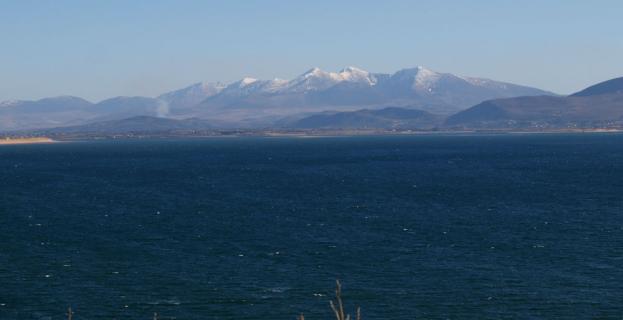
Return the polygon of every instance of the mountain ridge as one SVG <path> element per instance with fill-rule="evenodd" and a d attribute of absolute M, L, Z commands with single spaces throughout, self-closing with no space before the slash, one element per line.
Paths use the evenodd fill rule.
<path fill-rule="evenodd" d="M 373 73 L 353 67 L 347 67 L 338 72 L 325 72 L 318 68 L 313 68 L 291 80 L 257 80 L 243 85 L 240 81 L 230 85 L 218 94 L 209 97 L 193 109 L 199 117 L 209 114 L 224 117 L 234 109 L 241 110 L 252 108 L 260 109 L 264 112 L 276 114 L 290 114 L 303 112 L 320 111 L 317 109 L 350 111 L 363 108 L 381 108 L 387 105 L 404 106 L 413 106 L 433 113 L 450 114 L 467 108 L 479 102 L 492 98 L 526 95 L 553 95 L 553 93 L 533 88 L 481 78 L 455 76 L 454 74 L 437 72 L 421 67 L 402 69 L 392 74 Z"/>

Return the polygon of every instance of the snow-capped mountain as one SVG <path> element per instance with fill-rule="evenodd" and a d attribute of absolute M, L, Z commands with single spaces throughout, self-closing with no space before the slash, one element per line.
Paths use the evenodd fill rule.
<path fill-rule="evenodd" d="M 254 95 L 264 94 L 265 95 L 282 95 L 297 94 L 315 92 L 326 90 L 341 82 L 360 83 L 369 86 L 376 84 L 376 78 L 368 72 L 354 67 L 348 67 L 338 72 L 327 72 L 317 68 L 312 69 L 291 80 L 276 79 L 270 80 L 259 80 L 255 78 L 246 77 L 227 86 L 220 92 L 215 95 L 217 100 L 225 98 L 242 98 Z"/>
<path fill-rule="evenodd" d="M 359 108 L 373 108 L 387 106 L 404 106 L 422 109 L 433 113 L 448 114 L 456 112 L 493 97 L 510 97 L 522 95 L 546 95 L 550 93 L 537 89 L 480 78 L 462 77 L 447 73 L 441 73 L 422 67 L 404 69 L 392 74 L 373 73 L 354 67 L 348 67 L 338 72 L 329 72 L 314 68 L 291 80 L 260 80 L 252 78 L 246 78 L 227 86 L 224 90 L 201 102 L 194 110 L 198 116 L 218 116 L 233 113 L 239 116 L 243 108 L 249 117 L 253 117 L 253 110 L 260 114 L 289 114 L 303 112 L 329 110 L 353 110 Z"/>
<path fill-rule="evenodd" d="M 347 67 L 339 71 L 334 72 L 313 68 L 290 80 L 277 79 L 265 80 L 247 77 L 229 84 L 216 83 L 197 83 L 181 89 L 162 94 L 156 98 L 136 97 L 119 97 L 105 100 L 96 104 L 74 97 L 63 97 L 44 99 L 37 101 L 9 101 L 0 103 L 0 129 L 44 127 L 78 124 L 96 120 L 113 120 L 131 116 L 147 116 L 183 118 L 194 117 L 244 123 L 278 119 L 295 115 L 331 111 L 349 111 L 363 109 L 380 109 L 389 106 L 423 110 L 434 114 L 447 115 L 463 110 L 486 100 L 519 96 L 551 95 L 551 93 L 533 88 L 481 78 L 464 77 L 438 72 L 422 67 L 403 69 L 392 74 L 374 73 L 354 67 Z"/>

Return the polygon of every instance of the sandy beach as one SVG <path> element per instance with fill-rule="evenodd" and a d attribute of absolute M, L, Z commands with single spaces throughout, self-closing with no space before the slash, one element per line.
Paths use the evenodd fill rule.
<path fill-rule="evenodd" d="M 52 143 L 57 142 L 47 137 L 46 137 L 35 137 L 31 138 L 10 138 L 0 139 L 0 145 L 8 145 L 29 144 Z"/>

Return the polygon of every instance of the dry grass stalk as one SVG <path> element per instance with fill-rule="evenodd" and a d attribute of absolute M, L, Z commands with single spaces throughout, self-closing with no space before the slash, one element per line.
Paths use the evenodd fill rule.
<path fill-rule="evenodd" d="M 334 313 L 336 320 L 351 320 L 350 314 L 345 315 L 344 310 L 343 302 L 341 296 L 341 284 L 339 280 L 336 280 L 336 289 L 335 293 L 336 297 L 336 301 L 330 300 L 330 306 Z M 357 307 L 356 314 L 356 320 L 361 320 L 361 311 L 360 307 Z M 304 315 L 301 313 L 297 318 L 297 320 L 305 320 Z"/>
<path fill-rule="evenodd" d="M 339 280 L 336 280 L 336 301 L 330 301 L 330 306 L 334 313 L 337 320 L 350 320 L 351 318 L 350 314 L 345 315 L 343 303 L 341 296 L 341 284 Z M 357 310 L 356 319 L 359 320 L 361 319 L 360 309 L 358 306 Z"/>

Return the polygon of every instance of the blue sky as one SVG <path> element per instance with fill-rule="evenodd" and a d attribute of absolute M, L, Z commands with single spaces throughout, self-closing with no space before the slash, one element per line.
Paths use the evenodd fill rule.
<path fill-rule="evenodd" d="M 151 96 L 200 81 L 233 81 L 246 76 L 261 78 L 291 78 L 315 66 L 329 70 L 337 70 L 350 65 L 376 72 L 392 72 L 401 68 L 423 65 L 435 70 L 463 75 L 478 76 L 539 87 L 561 93 L 570 93 L 593 83 L 623 75 L 622 1 L 525 0 L 405 1 L 398 0 L 370 1 L 332 1 L 256 0 L 239 1 L 135 0 L 80 1 L 58 0 L 0 0 L 0 99 L 31 99 L 60 95 L 76 95 L 95 101 L 116 95 L 140 95 Z"/>

